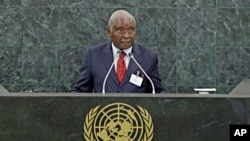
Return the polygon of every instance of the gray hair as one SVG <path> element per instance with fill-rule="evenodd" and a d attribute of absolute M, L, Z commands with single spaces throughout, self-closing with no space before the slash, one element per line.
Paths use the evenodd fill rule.
<path fill-rule="evenodd" d="M 108 25 L 110 27 L 114 26 L 113 25 L 114 20 L 120 17 L 124 17 L 128 19 L 128 20 L 132 20 L 135 24 L 136 26 L 136 22 L 134 16 L 129 13 L 128 11 L 124 10 L 118 10 L 114 12 L 110 17 Z"/>

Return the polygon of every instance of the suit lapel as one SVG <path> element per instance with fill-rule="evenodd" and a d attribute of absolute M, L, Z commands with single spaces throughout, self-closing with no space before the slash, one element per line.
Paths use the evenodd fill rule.
<path fill-rule="evenodd" d="M 104 64 L 107 71 L 107 73 L 110 67 L 113 62 L 113 54 L 111 44 L 111 42 L 108 42 L 104 47 L 100 56 L 100 58 Z M 130 82 L 128 82 L 131 76 L 131 74 L 136 74 L 137 70 L 138 71 L 142 72 L 141 71 L 134 61 L 131 58 L 123 81 L 121 84 L 121 86 L 122 86 Z M 141 52 L 141 51 L 137 44 L 134 44 L 133 47 L 132 52 L 134 57 L 137 61 L 140 65 L 142 61 L 142 60 L 141 56 L 140 58 Z M 118 87 L 119 83 L 116 75 L 115 68 L 114 66 L 112 69 L 109 77 L 113 78 L 112 79 L 116 84 Z"/>
<path fill-rule="evenodd" d="M 136 74 L 137 71 L 141 71 L 135 62 L 131 59 L 130 59 L 128 67 L 123 81 L 121 85 L 122 86 L 127 83 L 130 83 L 128 82 L 132 74 Z M 141 64 L 142 58 L 140 57 L 141 53 L 141 51 L 139 47 L 138 48 L 137 44 L 134 44 L 133 47 L 132 52 L 134 57 L 137 61 L 140 65 Z"/>
<path fill-rule="evenodd" d="M 102 51 L 102 54 L 99 56 L 101 56 L 100 58 L 104 64 L 107 71 L 107 73 L 109 69 L 113 62 L 113 54 L 111 45 L 111 41 L 107 43 L 106 46 L 105 45 Z M 114 65 L 110 73 L 109 77 L 111 77 L 116 84 L 119 85 L 119 84 L 118 80 L 116 76 L 115 68 Z"/>

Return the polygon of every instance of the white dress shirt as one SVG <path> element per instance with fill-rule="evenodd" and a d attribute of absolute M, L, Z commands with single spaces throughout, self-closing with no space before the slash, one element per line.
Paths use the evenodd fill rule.
<path fill-rule="evenodd" d="M 130 58 L 128 55 L 130 52 L 131 54 L 132 48 L 132 46 L 126 49 L 122 50 L 122 51 L 127 54 L 124 56 L 124 60 L 126 65 L 126 69 L 127 68 L 129 64 Z M 117 69 L 117 63 L 119 56 L 117 56 L 117 53 L 120 49 L 116 47 L 115 46 L 112 41 L 112 45 L 113 57 L 114 59 L 117 58 L 117 60 L 114 65 L 115 67 L 115 72 Z"/>

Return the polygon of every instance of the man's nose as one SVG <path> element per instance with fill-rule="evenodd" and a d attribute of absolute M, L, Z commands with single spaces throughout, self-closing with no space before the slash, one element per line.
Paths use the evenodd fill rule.
<path fill-rule="evenodd" d="M 126 30 L 125 31 L 125 32 L 123 36 L 124 37 L 130 37 L 130 34 L 128 32 L 130 31 Z"/>

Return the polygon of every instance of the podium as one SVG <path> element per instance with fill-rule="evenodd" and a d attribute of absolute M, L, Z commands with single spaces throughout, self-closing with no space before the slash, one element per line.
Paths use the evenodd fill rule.
<path fill-rule="evenodd" d="M 250 96 L 246 94 L 241 94 L 237 91 L 239 94 L 210 94 L 206 95 L 194 94 L 157 94 L 153 95 L 149 94 L 104 94 L 89 93 L 85 94 L 81 93 L 74 94 L 70 93 L 12 93 L 8 92 L 2 87 L 0 87 L 0 138 L 4 141 L 83 141 L 92 139 L 101 141 L 97 133 L 112 127 L 96 127 L 98 126 L 108 124 L 107 118 L 112 118 L 121 120 L 125 117 L 130 117 L 133 125 L 138 124 L 136 125 L 146 129 L 141 129 L 129 128 L 130 132 L 125 134 L 142 139 L 148 138 L 144 134 L 151 136 L 153 141 L 209 141 L 214 140 L 225 141 L 229 141 L 229 130 L 231 124 L 250 124 Z M 94 123 L 99 123 L 92 126 L 91 124 L 87 125 L 86 123 L 90 123 L 90 119 L 86 118 L 91 115 L 96 110 L 95 118 L 99 117 Z M 112 110 L 104 110 L 112 107 L 114 104 L 113 110 L 118 107 L 121 113 L 121 117 L 117 117 L 114 112 L 107 116 Z M 121 135 L 122 133 L 107 131 L 109 135 L 113 134 L 113 140 L 115 140 L 115 136 Z M 132 117 L 128 110 L 122 113 L 122 109 L 130 108 L 135 117 Z M 135 121 L 138 117 L 143 111 L 147 116 L 142 115 L 140 120 Z M 143 136 L 137 136 L 141 130 Z M 90 130 L 86 134 L 85 130 Z M 136 130 L 136 134 L 131 132 Z M 145 124 L 139 122 L 142 120 Z M 141 126 L 146 124 L 149 126 Z M 104 116 L 100 117 L 101 114 Z"/>

